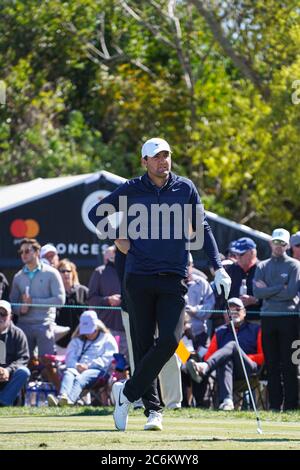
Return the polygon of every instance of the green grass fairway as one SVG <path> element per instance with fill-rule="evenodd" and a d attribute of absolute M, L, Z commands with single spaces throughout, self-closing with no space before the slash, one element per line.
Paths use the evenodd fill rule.
<path fill-rule="evenodd" d="M 9 449 L 35 449 L 126 450 L 138 449 L 149 450 L 189 450 L 222 449 L 252 449 L 256 450 L 265 449 L 300 449 L 300 411 L 292 413 L 279 413 L 261 412 L 263 435 L 258 435 L 256 431 L 256 423 L 255 414 L 248 412 L 221 412 L 192 409 L 185 409 L 174 411 L 166 410 L 164 414 L 164 430 L 160 432 L 143 432 L 143 426 L 146 420 L 141 411 L 135 411 L 130 414 L 128 430 L 124 433 L 115 431 L 113 421 L 111 408 L 84 408 L 76 407 L 72 408 L 56 409 L 44 407 L 38 408 L 0 408 L 0 450 Z"/>

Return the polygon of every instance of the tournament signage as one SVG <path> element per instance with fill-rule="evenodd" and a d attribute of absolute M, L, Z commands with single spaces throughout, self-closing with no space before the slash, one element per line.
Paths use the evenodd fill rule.
<path fill-rule="evenodd" d="M 99 178 L 92 178 L 92 182 L 87 181 L 58 191 L 44 197 L 42 195 L 26 203 L 26 194 L 24 194 L 24 203 L 1 213 L 0 218 L 1 229 L 0 248 L 0 268 L 9 269 L 20 266 L 20 260 L 18 254 L 19 243 L 25 237 L 37 239 L 41 245 L 51 243 L 55 245 L 61 258 L 68 257 L 80 267 L 92 267 L 98 265 L 102 241 L 98 240 L 94 227 L 87 217 L 89 210 L 100 200 L 116 188 L 124 180 L 120 177 L 118 182 L 115 177 L 110 180 L 108 172 L 105 176 L 99 172 Z"/>

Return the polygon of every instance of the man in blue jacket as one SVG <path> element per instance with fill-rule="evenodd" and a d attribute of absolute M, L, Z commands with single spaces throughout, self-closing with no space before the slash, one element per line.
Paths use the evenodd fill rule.
<path fill-rule="evenodd" d="M 133 402 L 142 397 L 145 407 L 145 414 L 148 418 L 144 430 L 162 430 L 162 409 L 157 390 L 156 379 L 161 369 L 174 353 L 182 335 L 185 303 L 186 285 L 184 280 L 187 276 L 188 252 L 192 247 L 201 248 L 201 242 L 215 270 L 215 283 L 220 294 L 222 285 L 227 298 L 229 293 L 231 282 L 221 263 L 217 246 L 209 225 L 202 210 L 201 200 L 195 186 L 189 179 L 178 176 L 171 172 L 171 148 L 165 140 L 153 137 L 142 146 L 142 164 L 147 172 L 142 176 L 129 180 L 105 198 L 90 211 L 89 216 L 103 239 L 107 225 L 107 218 L 111 222 L 108 231 L 108 236 L 115 239 L 117 245 L 123 252 L 127 252 L 125 282 L 125 286 L 129 310 L 131 333 L 135 337 L 134 346 L 134 358 L 136 366 L 133 376 L 126 383 L 116 382 L 113 387 L 113 394 L 115 401 L 114 417 L 116 429 L 126 431 L 129 408 Z M 111 217 L 114 212 L 122 212 L 121 222 L 118 230 L 111 230 L 112 221 Z M 154 335 L 158 326 L 159 337 L 154 343 Z M 195 237 L 191 239 L 190 229 Z"/>

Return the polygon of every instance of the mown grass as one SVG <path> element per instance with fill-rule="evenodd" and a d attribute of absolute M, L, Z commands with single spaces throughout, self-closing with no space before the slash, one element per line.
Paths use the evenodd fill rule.
<path fill-rule="evenodd" d="M 260 412 L 263 430 L 263 436 L 256 433 L 256 421 L 254 413 L 238 411 L 229 413 L 195 409 L 166 410 L 164 414 L 164 430 L 160 432 L 146 432 L 142 430 L 146 419 L 141 411 L 135 411 L 130 414 L 128 430 L 124 433 L 115 431 L 112 416 L 112 408 L 92 408 L 88 407 L 56 408 L 41 407 L 37 408 L 23 407 L 25 408 L 0 408 L 0 450 L 9 449 L 28 449 L 109 450 L 183 450 L 226 449 L 300 449 L 300 411 L 287 413 Z"/>

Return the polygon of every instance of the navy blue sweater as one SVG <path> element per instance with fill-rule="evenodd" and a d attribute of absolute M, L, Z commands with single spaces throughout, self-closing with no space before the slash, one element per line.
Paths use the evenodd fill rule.
<path fill-rule="evenodd" d="M 186 277 L 188 260 L 187 239 L 184 234 L 184 224 L 182 216 L 182 237 L 177 239 L 174 235 L 175 228 L 178 228 L 178 220 L 171 216 L 169 222 L 159 217 L 158 238 L 151 237 L 151 226 L 153 230 L 153 218 L 151 221 L 151 206 L 165 204 L 169 207 L 175 204 L 179 204 L 184 212 L 184 206 L 189 204 L 192 208 L 191 215 L 191 224 L 194 231 L 196 227 L 196 212 L 201 204 L 200 197 L 194 185 L 189 179 L 170 173 L 169 179 L 163 187 L 159 188 L 151 181 L 147 173 L 145 175 L 127 181 L 99 203 L 89 212 L 88 216 L 95 226 L 106 218 L 107 212 L 102 216 L 97 215 L 97 210 L 100 205 L 109 204 L 113 206 L 116 212 L 120 212 L 119 197 L 126 196 L 128 210 L 135 204 L 142 204 L 146 207 L 148 214 L 148 227 L 140 227 L 148 233 L 148 238 L 141 238 L 133 239 L 129 233 L 130 247 L 126 261 L 126 272 L 144 275 L 156 274 L 160 272 L 171 272 Z M 203 247 L 209 258 L 214 269 L 222 267 L 218 250 L 215 240 L 205 216 L 202 220 L 204 232 Z M 163 238 L 161 230 L 167 228 L 171 229 L 169 239 Z M 127 226 L 131 223 L 139 214 L 132 216 L 128 216 Z M 119 238 L 117 233 L 115 238 Z"/>

